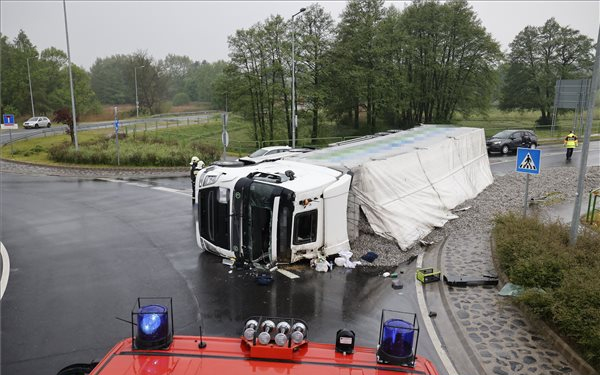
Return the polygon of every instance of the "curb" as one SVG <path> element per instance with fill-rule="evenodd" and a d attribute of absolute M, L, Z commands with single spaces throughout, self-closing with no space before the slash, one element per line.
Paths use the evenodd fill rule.
<path fill-rule="evenodd" d="M 549 326 L 535 315 L 526 305 L 516 302 L 513 298 L 509 301 L 514 305 L 519 308 L 533 328 L 547 339 L 553 349 L 562 354 L 569 362 L 573 367 L 583 375 L 600 375 L 600 373 L 590 365 L 559 335 Z M 493 264 L 501 283 L 505 284 L 509 282 L 507 275 L 501 270 L 499 261 L 497 256 L 495 242 L 493 235 L 491 233 L 490 238 L 491 253 Z"/>
<path fill-rule="evenodd" d="M 42 164 L 38 164 L 0 158 L 1 163 L 40 169 L 37 173 L 46 174 L 42 169 L 46 169 L 51 171 L 62 172 L 69 176 L 94 178 L 101 177 L 132 177 L 157 178 L 186 177 L 189 173 L 188 167 L 130 167 L 99 167 L 59 166 Z M 0 168 L 2 172 L 10 172 L 10 170 L 5 170 L 4 168 Z"/>

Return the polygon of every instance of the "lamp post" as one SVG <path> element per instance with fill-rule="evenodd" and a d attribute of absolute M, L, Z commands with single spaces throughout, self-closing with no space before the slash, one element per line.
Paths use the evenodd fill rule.
<path fill-rule="evenodd" d="M 295 90 L 295 24 L 294 17 L 306 10 L 306 8 L 302 8 L 291 17 L 292 23 L 292 84 L 291 82 L 292 88 L 292 147 L 295 148 L 296 138 L 296 132 L 297 122 L 296 113 Z"/>
<path fill-rule="evenodd" d="M 75 146 L 75 150 L 78 151 L 77 131 L 76 116 L 75 101 L 74 94 L 72 73 L 71 64 L 70 49 L 69 42 L 67 21 L 66 4 L 65 0 L 63 0 L 63 5 L 65 24 L 65 29 L 67 46 L 68 62 L 68 67 L 70 83 L 71 100 L 72 108 L 73 133 Z"/>
<path fill-rule="evenodd" d="M 137 69 L 140 68 L 144 68 L 145 66 L 134 67 L 134 73 L 135 87 L 135 91 L 136 99 L 135 97 L 136 103 L 136 117 L 139 117 L 139 105 L 138 96 L 137 77 Z"/>
<path fill-rule="evenodd" d="M 32 110 L 32 117 L 35 117 L 34 101 L 32 91 L 32 85 L 30 73 L 30 68 L 29 59 L 31 58 L 27 58 L 27 65 L 28 73 L 29 85 L 31 102 Z"/>

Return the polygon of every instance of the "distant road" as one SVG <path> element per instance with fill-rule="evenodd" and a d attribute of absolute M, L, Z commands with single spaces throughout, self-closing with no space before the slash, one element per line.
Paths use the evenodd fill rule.
<path fill-rule="evenodd" d="M 178 121 L 182 123 L 201 121 L 205 121 L 220 112 L 214 111 L 205 111 L 192 114 L 188 114 L 180 116 L 171 115 L 167 116 L 159 116 L 147 118 L 120 120 L 119 122 L 120 126 L 130 126 L 136 124 L 142 124 L 147 123 L 148 125 L 156 123 L 157 121 L 164 122 L 174 122 Z M 57 125 L 52 125 L 51 128 L 29 129 L 24 129 L 20 123 L 19 128 L 12 131 L 12 140 L 14 141 L 26 138 L 39 137 L 50 135 L 61 134 L 65 132 L 66 126 L 61 124 Z M 105 128 L 114 128 L 114 121 L 102 121 L 100 122 L 89 122 L 77 124 L 78 131 Z M 0 133 L 0 144 L 4 145 L 10 142 L 11 136 L 10 131 L 4 130 Z"/>
<path fill-rule="evenodd" d="M 543 145 L 538 148 L 542 150 L 540 173 L 543 173 L 544 168 L 558 167 L 565 166 L 579 168 L 581 156 L 582 145 L 575 149 L 572 161 L 568 163 L 566 161 L 566 150 L 561 144 L 554 144 L 552 145 Z M 516 170 L 516 155 L 490 155 L 489 159 L 492 172 L 495 176 L 501 176 Z M 589 166 L 600 166 L 600 141 L 592 141 L 590 145 L 587 164 Z"/>

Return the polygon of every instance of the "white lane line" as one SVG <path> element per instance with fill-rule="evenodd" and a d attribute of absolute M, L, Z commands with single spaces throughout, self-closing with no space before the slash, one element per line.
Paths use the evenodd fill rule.
<path fill-rule="evenodd" d="M 152 185 L 136 182 L 129 182 L 126 184 L 133 186 L 135 186 L 145 188 L 151 187 Z"/>
<path fill-rule="evenodd" d="M 289 271 L 281 269 L 276 270 L 281 274 L 288 277 L 288 278 L 293 279 L 299 278 L 299 276 Z"/>
<path fill-rule="evenodd" d="M 103 181 L 110 182 L 119 183 L 123 183 L 126 181 L 121 180 L 106 178 L 100 178 L 98 179 Z"/>
<path fill-rule="evenodd" d="M 191 192 L 189 193 L 179 190 L 171 188 L 161 187 L 152 187 L 151 189 L 167 192 L 172 193 L 184 195 L 189 196 L 191 196 Z"/>
<path fill-rule="evenodd" d="M 434 347 L 440 358 L 444 367 L 449 375 L 458 375 L 457 371 L 453 365 L 446 351 L 442 345 L 436 332 L 431 319 L 428 314 L 424 297 L 423 286 L 420 282 L 416 281 L 415 282 L 417 297 L 418 302 L 421 314 L 425 327 Z M 416 266 L 418 268 L 422 268 L 423 258 L 423 253 L 418 254 Z"/>
<path fill-rule="evenodd" d="M 0 241 L 0 253 L 2 260 L 2 271 L 0 279 L 0 300 L 2 299 L 8 284 L 9 275 L 10 271 L 10 262 L 9 258 L 8 253 L 4 245 Z"/>

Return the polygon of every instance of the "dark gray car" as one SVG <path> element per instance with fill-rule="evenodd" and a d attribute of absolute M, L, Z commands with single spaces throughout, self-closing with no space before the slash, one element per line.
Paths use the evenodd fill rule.
<path fill-rule="evenodd" d="M 504 130 L 489 138 L 486 142 L 487 150 L 488 154 L 495 153 L 507 154 L 516 152 L 518 147 L 527 148 L 537 148 L 538 140 L 534 132 L 530 130 Z"/>

